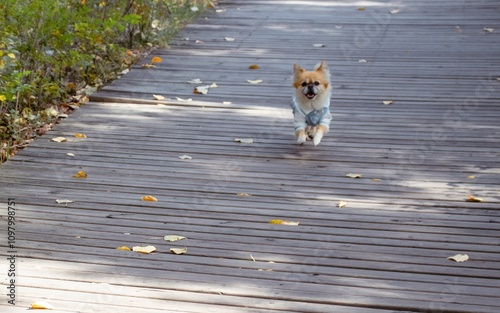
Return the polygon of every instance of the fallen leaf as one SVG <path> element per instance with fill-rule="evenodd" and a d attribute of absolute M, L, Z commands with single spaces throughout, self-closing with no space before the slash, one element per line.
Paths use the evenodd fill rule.
<path fill-rule="evenodd" d="M 235 38 L 229 37 L 225 37 L 224 39 L 226 40 L 224 41 L 233 42 L 235 41 Z"/>
<path fill-rule="evenodd" d="M 489 32 L 490 32 L 490 33 L 494 31 L 494 28 L 490 28 L 486 27 L 485 29 L 484 27 L 484 31 Z"/>
<path fill-rule="evenodd" d="M 141 201 L 147 201 L 154 202 L 158 202 L 158 199 L 153 196 L 149 195 L 146 195 L 141 197 Z"/>
<path fill-rule="evenodd" d="M 66 204 L 75 202 L 73 200 L 61 199 L 56 199 L 56 201 L 55 199 L 56 203 L 61 204 Z"/>
<path fill-rule="evenodd" d="M 182 155 L 178 157 L 179 159 L 184 160 L 191 160 L 192 158 L 191 156 L 187 155 Z"/>
<path fill-rule="evenodd" d="M 468 176 L 469 179 L 475 179 L 475 176 L 471 175 L 472 176 Z"/>
<path fill-rule="evenodd" d="M 165 237 L 164 235 L 164 240 L 169 242 L 173 242 L 185 239 L 187 239 L 186 237 L 175 235 L 166 235 Z"/>
<path fill-rule="evenodd" d="M 164 96 L 160 95 L 154 95 L 153 93 L 153 98 L 156 100 L 164 100 L 165 99 Z"/>
<path fill-rule="evenodd" d="M 201 44 L 205 42 L 201 40 L 197 40 L 196 39 L 195 44 Z"/>
<path fill-rule="evenodd" d="M 127 246 L 119 246 L 121 247 L 117 247 L 116 250 L 131 251 L 131 249 Z"/>
<path fill-rule="evenodd" d="M 59 113 L 58 111 L 54 109 L 54 107 L 50 106 L 52 107 L 50 107 L 46 109 L 45 108 L 45 112 L 48 116 L 53 117 L 57 116 Z"/>
<path fill-rule="evenodd" d="M 255 64 L 251 64 L 249 67 L 249 69 L 259 69 L 260 68 L 259 65 Z"/>
<path fill-rule="evenodd" d="M 346 206 L 348 204 L 344 201 L 339 201 L 338 206 L 340 208 L 342 208 Z"/>
<path fill-rule="evenodd" d="M 237 196 L 246 197 L 250 197 L 251 195 L 247 193 L 238 193 Z"/>
<path fill-rule="evenodd" d="M 222 13 L 226 10 L 222 9 L 218 9 L 214 12 L 218 13 Z"/>
<path fill-rule="evenodd" d="M 87 173 L 83 171 L 81 171 L 77 172 L 74 176 L 73 174 L 73 177 L 78 178 L 86 178 L 88 177 Z"/>
<path fill-rule="evenodd" d="M 466 201 L 471 202 L 482 202 L 483 200 L 483 198 L 479 198 L 471 195 L 468 195 Z"/>
<path fill-rule="evenodd" d="M 67 138 L 63 137 L 54 137 L 56 138 L 52 138 L 51 141 L 56 142 L 60 142 L 58 143 L 65 142 L 67 141 Z"/>
<path fill-rule="evenodd" d="M 155 56 L 154 56 L 151 61 L 152 66 L 153 65 L 157 63 L 161 63 L 162 62 L 162 58 Z"/>
<path fill-rule="evenodd" d="M 151 64 L 142 64 L 141 67 L 144 68 L 155 68 L 155 65 Z"/>
<path fill-rule="evenodd" d="M 253 139 L 251 138 L 235 138 L 234 141 L 237 142 L 249 144 L 252 144 L 253 143 Z"/>
<path fill-rule="evenodd" d="M 358 60 L 359 63 L 367 63 L 367 60 L 363 59 Z"/>
<path fill-rule="evenodd" d="M 185 101 L 188 102 L 193 100 L 190 98 L 185 99 L 178 97 L 176 97 L 176 100 L 181 101 Z"/>
<path fill-rule="evenodd" d="M 454 31 L 454 32 L 461 33 L 462 31 L 460 27 L 461 26 L 455 26 Z"/>
<path fill-rule="evenodd" d="M 346 174 L 346 177 L 353 178 L 360 178 L 363 176 L 360 174 L 353 173 L 350 173 Z"/>
<path fill-rule="evenodd" d="M 215 4 L 211 1 L 208 1 L 206 5 L 207 8 L 215 9 L 216 8 Z"/>
<path fill-rule="evenodd" d="M 336 25 L 335 28 L 337 29 L 341 29 L 344 27 L 340 25 Z"/>
<path fill-rule="evenodd" d="M 122 75 L 126 75 L 130 70 L 128 68 L 124 70 L 121 72 Z"/>
<path fill-rule="evenodd" d="M 469 258 L 470 257 L 466 254 L 456 254 L 458 255 L 451 256 L 446 259 L 451 260 L 452 260 L 456 262 L 464 262 L 468 260 Z"/>
<path fill-rule="evenodd" d="M 400 12 L 400 9 L 394 9 L 389 11 L 391 15 L 392 14 L 396 14 Z"/>
<path fill-rule="evenodd" d="M 53 310 L 53 306 L 47 302 L 45 301 L 38 301 L 38 300 L 31 304 L 30 309 L 36 310 L 34 309 L 40 309 Z"/>
<path fill-rule="evenodd" d="M 215 82 L 213 83 L 208 87 L 211 88 L 217 88 L 218 86 Z"/>
<path fill-rule="evenodd" d="M 390 100 L 386 100 L 388 101 L 383 101 L 383 104 L 386 105 L 390 105 L 394 103 L 394 101 Z"/>
<path fill-rule="evenodd" d="M 199 86 L 195 87 L 193 92 L 196 94 L 204 94 L 204 95 L 208 93 L 208 90 L 210 86 L 206 85 L 204 86 Z"/>
<path fill-rule="evenodd" d="M 253 254 L 250 254 L 250 256 L 254 263 L 255 262 L 256 262 L 255 258 L 251 255 Z"/>
<path fill-rule="evenodd" d="M 230 105 L 233 103 L 229 101 L 223 101 L 222 103 L 225 105 Z"/>
<path fill-rule="evenodd" d="M 58 113 L 57 118 L 67 118 L 70 116 L 67 114 L 59 114 Z"/>
<path fill-rule="evenodd" d="M 77 138 L 86 138 L 88 137 L 84 134 L 80 133 L 76 133 L 74 136 Z"/>
<path fill-rule="evenodd" d="M 172 248 L 169 250 L 173 253 L 178 255 L 187 253 L 187 247 L 183 247 L 185 248 Z"/>
<path fill-rule="evenodd" d="M 156 249 L 155 247 L 150 245 L 151 246 L 134 246 L 132 249 L 132 251 L 141 253 L 146 254 L 150 254 L 152 252 L 156 251 Z"/>
<path fill-rule="evenodd" d="M 325 45 L 323 44 L 313 44 L 313 47 L 318 48 L 325 47 Z"/>
<path fill-rule="evenodd" d="M 356 10 L 363 11 L 367 8 L 363 7 L 358 7 L 358 9 Z"/>
<path fill-rule="evenodd" d="M 188 81 L 188 83 L 195 84 L 199 84 L 204 83 L 200 80 L 202 79 L 197 78 L 195 79 L 191 79 L 193 80 Z"/>
<path fill-rule="evenodd" d="M 247 82 L 249 82 L 251 84 L 259 84 L 263 82 L 264 81 L 259 79 L 257 80 L 247 80 Z"/>
<path fill-rule="evenodd" d="M 372 181 L 376 182 L 380 182 L 381 180 L 382 179 L 374 178 L 370 180 L 372 180 Z"/>
<path fill-rule="evenodd" d="M 193 6 L 189 9 L 193 12 L 198 12 L 199 10 L 200 9 L 196 6 Z"/>
<path fill-rule="evenodd" d="M 16 57 L 14 53 L 8 53 L 7 56 L 12 59 L 16 59 Z"/>
<path fill-rule="evenodd" d="M 67 153 L 67 157 L 68 156 L 74 157 L 76 155 L 72 153 Z"/>
<path fill-rule="evenodd" d="M 299 225 L 300 222 L 290 221 L 277 219 L 273 219 L 269 221 L 269 224 L 273 224 L 286 225 L 295 226 Z"/>

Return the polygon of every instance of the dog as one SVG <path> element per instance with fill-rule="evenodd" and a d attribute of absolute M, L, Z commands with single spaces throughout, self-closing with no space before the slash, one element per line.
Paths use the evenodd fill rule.
<path fill-rule="evenodd" d="M 295 93 L 292 99 L 291 104 L 294 116 L 295 135 L 297 139 L 297 144 L 302 145 L 309 139 L 313 141 L 314 146 L 318 145 L 321 141 L 324 135 L 328 132 L 332 118 L 330 111 L 331 85 L 330 80 L 330 74 L 327 63 L 324 61 L 315 66 L 314 71 L 307 71 L 295 63 L 293 67 L 293 86 L 295 89 Z"/>

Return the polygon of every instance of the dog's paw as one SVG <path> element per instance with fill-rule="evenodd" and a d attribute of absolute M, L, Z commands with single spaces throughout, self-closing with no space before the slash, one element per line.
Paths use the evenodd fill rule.
<path fill-rule="evenodd" d="M 297 140 L 297 144 L 300 145 L 302 145 L 306 142 L 307 138 L 306 136 L 301 137 L 303 136 L 299 137 Z"/>
<path fill-rule="evenodd" d="M 322 138 L 318 136 L 316 136 L 313 138 L 313 142 L 314 146 L 320 145 L 318 144 L 320 143 Z"/>

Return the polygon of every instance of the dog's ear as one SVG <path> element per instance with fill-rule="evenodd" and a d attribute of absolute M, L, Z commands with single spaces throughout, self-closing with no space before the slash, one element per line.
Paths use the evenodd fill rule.
<path fill-rule="evenodd" d="M 297 64 L 294 64 L 293 68 L 293 72 L 294 74 L 298 74 L 303 72 L 306 70 L 302 68 Z"/>
<path fill-rule="evenodd" d="M 326 71 L 328 70 L 328 66 L 326 62 L 327 61 L 322 61 L 322 62 L 317 64 L 315 68 L 316 71 Z"/>

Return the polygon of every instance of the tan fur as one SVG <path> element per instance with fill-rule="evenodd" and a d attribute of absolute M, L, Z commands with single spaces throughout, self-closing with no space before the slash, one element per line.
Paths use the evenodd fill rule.
<path fill-rule="evenodd" d="M 331 88 L 330 75 L 327 64 L 324 61 L 316 65 L 315 69 L 311 71 L 307 71 L 297 64 L 294 64 L 293 71 L 293 86 L 295 89 L 295 94 L 298 104 L 306 111 L 317 110 L 321 110 L 331 96 Z M 298 144 L 304 144 L 309 137 L 313 137 L 313 144 L 318 145 L 323 137 L 328 132 L 328 128 L 322 125 L 319 125 L 315 127 L 308 126 L 305 130 L 298 129 L 295 133 Z M 315 82 L 319 82 L 317 95 L 312 99 L 307 98 L 304 91 L 303 83 L 310 84 L 314 84 Z"/>

